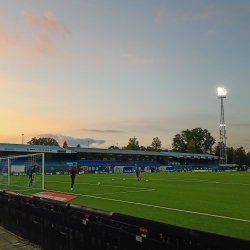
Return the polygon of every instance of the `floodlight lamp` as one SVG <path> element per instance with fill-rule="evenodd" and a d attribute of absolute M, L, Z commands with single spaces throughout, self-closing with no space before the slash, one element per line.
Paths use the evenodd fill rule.
<path fill-rule="evenodd" d="M 227 92 L 225 88 L 220 87 L 216 90 L 218 91 L 218 96 L 219 98 L 224 97 L 226 97 Z"/>

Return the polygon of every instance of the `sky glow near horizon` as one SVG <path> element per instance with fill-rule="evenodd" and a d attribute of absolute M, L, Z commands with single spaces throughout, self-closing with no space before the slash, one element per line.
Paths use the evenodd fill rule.
<path fill-rule="evenodd" d="M 0 143 L 21 143 L 23 133 L 25 143 L 35 136 L 49 136 L 57 138 L 61 145 L 64 140 L 68 140 L 72 147 L 79 143 L 86 146 L 88 140 L 93 147 L 107 148 L 112 145 L 126 146 L 130 137 L 136 136 L 141 146 L 148 146 L 157 135 L 161 140 L 164 148 L 169 148 L 175 135 L 183 130 L 198 127 L 209 130 L 218 142 L 220 123 L 220 101 L 217 97 L 217 87 L 225 87 L 228 97 L 224 99 L 228 146 L 250 148 L 250 117 L 248 113 L 250 86 L 250 1 L 237 1 L 228 0 L 214 1 L 193 0 L 181 1 L 164 0 L 146 1 L 112 1 L 56 0 L 52 1 L 8 0 L 0 3 L 0 96 L 1 100 L 0 111 Z"/>

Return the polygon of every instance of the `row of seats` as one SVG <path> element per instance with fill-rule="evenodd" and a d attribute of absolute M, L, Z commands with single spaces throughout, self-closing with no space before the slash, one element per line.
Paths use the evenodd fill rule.
<path fill-rule="evenodd" d="M 130 164 L 133 165 L 137 164 L 139 166 L 147 166 L 145 165 L 154 166 L 161 166 L 162 164 L 158 162 L 154 161 L 131 161 Z"/>
<path fill-rule="evenodd" d="M 75 161 L 71 160 L 73 159 L 63 158 L 63 161 L 67 163 L 67 162 L 71 162 L 70 163 Z"/>
<path fill-rule="evenodd" d="M 158 162 L 154 161 L 133 161 L 127 162 L 111 161 L 107 161 L 85 160 L 81 160 L 77 162 L 82 165 L 115 165 L 120 166 L 129 165 L 134 166 L 136 163 L 139 166 L 161 166 L 162 164 Z"/>
<path fill-rule="evenodd" d="M 199 166 L 206 167 L 215 167 L 215 165 L 210 163 L 202 162 L 181 162 L 177 165 L 184 166 L 194 167 L 198 166 L 197 167 Z"/>
<path fill-rule="evenodd" d="M 45 166 L 56 166 L 54 167 L 59 166 L 64 166 L 62 163 L 56 160 L 52 159 L 47 160 L 47 158 L 44 163 Z M 42 159 L 41 161 L 40 159 L 36 161 L 38 165 L 42 165 Z"/>
<path fill-rule="evenodd" d="M 35 164 L 33 162 L 27 159 L 18 159 L 16 160 L 11 160 L 10 164 L 13 165 L 30 165 L 28 166 Z"/>

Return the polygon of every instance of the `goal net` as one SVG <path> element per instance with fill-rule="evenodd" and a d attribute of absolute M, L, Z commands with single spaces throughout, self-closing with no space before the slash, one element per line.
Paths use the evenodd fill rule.
<path fill-rule="evenodd" d="M 36 190 L 44 190 L 44 153 L 37 153 L 39 154 L 22 155 L 16 156 L 12 156 L 0 157 L 0 189 L 12 191 L 17 192 L 31 191 Z"/>

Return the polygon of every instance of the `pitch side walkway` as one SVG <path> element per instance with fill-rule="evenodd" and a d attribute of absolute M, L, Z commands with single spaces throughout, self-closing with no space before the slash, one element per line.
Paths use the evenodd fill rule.
<path fill-rule="evenodd" d="M 24 250 L 28 250 L 33 249 L 31 250 L 40 249 L 35 247 L 34 247 L 27 242 L 22 239 L 18 238 L 15 235 L 8 232 L 4 229 L 1 226 L 0 229 L 0 249 L 3 250 L 15 250 L 19 249 Z"/>

